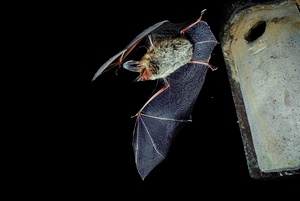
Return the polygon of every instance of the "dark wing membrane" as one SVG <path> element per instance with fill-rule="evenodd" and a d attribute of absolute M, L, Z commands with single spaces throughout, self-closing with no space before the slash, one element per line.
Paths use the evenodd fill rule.
<path fill-rule="evenodd" d="M 191 115 L 194 104 L 199 94 L 203 84 L 208 67 L 205 65 L 201 65 L 192 63 L 188 63 L 173 73 L 168 79 L 170 86 L 161 94 L 156 97 L 143 109 L 142 114 L 137 120 L 133 140 L 133 145 L 135 153 L 137 168 L 142 178 L 146 177 L 151 170 L 165 158 L 169 150 L 171 143 L 176 135 L 187 122 L 191 121 Z M 161 79 L 158 88 L 159 89 L 166 85 Z"/>
<path fill-rule="evenodd" d="M 163 40 L 167 38 L 177 37 L 180 35 L 180 31 L 192 23 L 188 22 L 180 23 L 175 23 L 167 22 L 163 24 L 152 32 L 151 35 L 151 39 L 154 41 L 158 41 Z M 145 44 L 148 48 L 150 45 L 150 44 L 149 40 L 147 40 L 146 39 Z"/>
<path fill-rule="evenodd" d="M 166 22 L 159 27 L 153 31 L 151 35 L 153 40 L 161 40 L 172 37 L 175 37 L 179 35 L 181 30 L 190 24 L 189 22 L 181 23 L 177 23 Z"/>
<path fill-rule="evenodd" d="M 194 45 L 193 61 L 194 60 L 204 62 L 209 62 L 210 57 L 213 50 L 217 43 L 218 43 L 215 37 L 211 31 L 207 23 L 203 21 L 201 21 L 186 31 L 186 33 L 190 40 Z"/>
<path fill-rule="evenodd" d="M 193 63 L 188 63 L 183 66 L 170 75 L 167 79 L 170 85 L 164 92 L 156 97 L 143 109 L 142 113 L 148 115 L 152 116 L 156 116 L 167 119 L 186 120 L 190 120 L 190 114 L 192 110 L 191 106 L 193 105 L 200 91 L 205 78 L 206 73 L 208 68 L 206 65 L 201 65 Z M 158 81 L 157 90 L 162 88 L 166 84 L 163 79 Z"/>
<path fill-rule="evenodd" d="M 217 41 L 215 37 L 211 31 L 210 28 L 206 22 L 202 21 L 200 21 L 200 22 L 191 27 L 185 32 L 192 43 L 197 43 L 207 41 L 215 41 L 217 44 Z"/>

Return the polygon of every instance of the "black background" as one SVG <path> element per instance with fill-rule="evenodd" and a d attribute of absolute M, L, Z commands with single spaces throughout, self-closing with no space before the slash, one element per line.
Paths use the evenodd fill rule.
<path fill-rule="evenodd" d="M 32 103 L 39 104 L 33 131 L 37 131 L 38 137 L 32 137 L 34 146 L 25 163 L 30 171 L 24 182 L 33 180 L 35 184 L 27 193 L 42 192 L 44 196 L 55 196 L 60 194 L 64 197 L 81 197 L 88 201 L 92 197 L 99 199 L 106 197 L 113 198 L 120 196 L 120 198 L 138 199 L 167 197 L 190 196 L 199 199 L 205 196 L 212 198 L 219 196 L 243 198 L 260 193 L 270 196 L 279 193 L 294 195 L 298 191 L 295 184 L 296 179 L 291 179 L 264 181 L 250 178 L 248 170 L 227 73 L 219 43 L 213 51 L 210 63 L 218 67 L 216 71 L 208 71 L 206 79 L 193 111 L 193 122 L 189 124 L 177 135 L 165 160 L 160 164 L 142 181 L 135 167 L 133 150 L 131 144 L 135 119 L 130 117 L 136 113 L 149 97 L 154 85 L 147 82 L 133 82 L 137 74 L 120 69 L 118 76 L 112 69 L 91 82 L 92 77 L 101 65 L 121 50 L 138 34 L 146 28 L 162 20 L 178 23 L 198 18 L 203 9 L 207 9 L 203 17 L 219 41 L 219 36 L 221 21 L 224 17 L 224 2 L 201 0 L 203 1 L 161 2 L 145 1 L 134 3 L 126 1 L 121 2 L 53 4 L 40 7 L 37 12 L 29 13 L 34 22 L 33 27 L 40 27 L 39 32 L 33 35 L 38 39 L 37 52 L 42 70 L 38 70 L 37 81 L 32 84 L 38 87 L 39 98 Z"/>

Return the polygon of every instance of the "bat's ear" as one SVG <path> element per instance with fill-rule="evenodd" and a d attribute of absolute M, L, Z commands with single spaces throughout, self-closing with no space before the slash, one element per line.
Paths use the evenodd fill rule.
<path fill-rule="evenodd" d="M 140 65 L 139 61 L 131 60 L 128 61 L 124 63 L 123 64 L 123 68 L 124 68 L 130 71 L 135 72 L 139 72 Z"/>

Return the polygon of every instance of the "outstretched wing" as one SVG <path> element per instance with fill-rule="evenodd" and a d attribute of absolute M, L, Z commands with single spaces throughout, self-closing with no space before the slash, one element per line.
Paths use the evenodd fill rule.
<path fill-rule="evenodd" d="M 137 117 L 133 139 L 133 144 L 135 155 L 136 165 L 139 173 L 143 180 L 149 173 L 149 172 L 163 160 L 164 160 L 169 150 L 171 144 L 174 138 L 184 125 L 191 121 L 191 115 L 194 104 L 201 89 L 204 81 L 208 66 L 191 63 L 188 64 L 180 68 L 171 75 L 168 79 L 170 86 L 161 94 L 156 97 L 142 110 L 141 115 Z M 163 87 L 165 84 L 162 78 L 159 82 L 159 87 Z"/>
<path fill-rule="evenodd" d="M 92 79 L 93 82 L 99 75 L 100 75 L 107 70 L 111 69 L 111 68 L 122 64 L 122 62 L 124 59 L 131 51 L 144 37 L 148 35 L 152 32 L 154 31 L 163 24 L 169 21 L 165 20 L 164 20 L 153 25 L 143 31 L 138 35 L 121 51 L 112 57 L 100 67 L 94 75 Z"/>
<path fill-rule="evenodd" d="M 134 132 L 133 141 L 133 145 L 135 156 L 135 160 L 138 171 L 143 180 L 152 170 L 152 169 L 165 159 L 174 138 L 185 125 L 191 121 L 191 114 L 196 100 L 204 82 L 208 67 L 205 63 L 208 63 L 213 49 L 217 43 L 217 42 L 208 25 L 205 22 L 201 21 L 185 32 L 194 44 L 194 52 L 192 60 L 196 60 L 201 63 L 188 63 L 178 69 L 167 78 L 169 85 L 169 87 L 149 102 L 137 116 Z M 164 79 L 160 79 L 158 84 L 157 91 L 164 87 L 166 84 Z"/>

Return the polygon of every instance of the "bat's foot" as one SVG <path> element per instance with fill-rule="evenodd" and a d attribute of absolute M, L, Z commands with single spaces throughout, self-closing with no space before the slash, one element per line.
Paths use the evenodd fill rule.
<path fill-rule="evenodd" d="M 218 70 L 217 69 L 217 67 L 215 66 L 213 66 L 207 62 L 202 62 L 194 60 L 191 60 L 190 63 L 194 63 L 208 66 L 212 71 Z"/>

